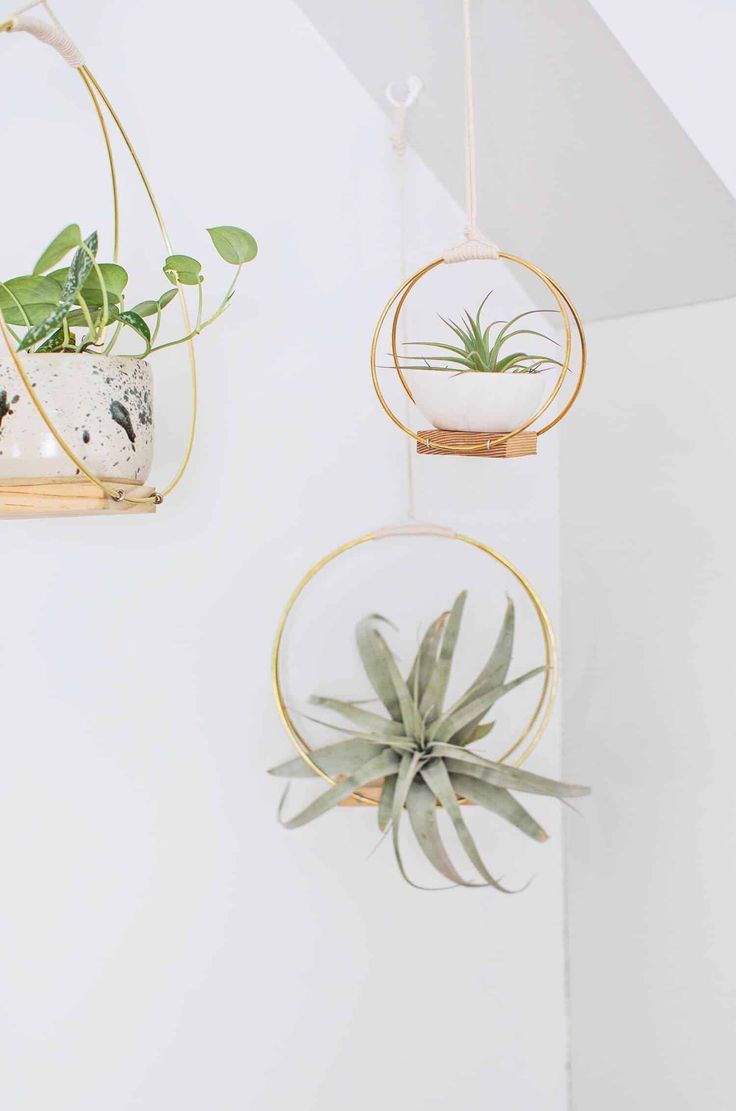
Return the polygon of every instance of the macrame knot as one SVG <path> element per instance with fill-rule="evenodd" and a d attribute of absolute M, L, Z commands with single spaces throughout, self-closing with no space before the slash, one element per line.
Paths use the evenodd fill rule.
<path fill-rule="evenodd" d="M 473 235 L 468 237 L 461 243 L 447 250 L 443 256 L 444 262 L 449 264 L 477 260 L 497 260 L 499 256 L 499 249 L 495 244 L 481 236 L 476 230 Z"/>
<path fill-rule="evenodd" d="M 436 536 L 453 539 L 456 534 L 450 527 L 430 523 L 414 522 L 403 524 L 383 527 L 375 531 L 374 536 L 378 538 L 385 538 L 405 536 Z"/>
<path fill-rule="evenodd" d="M 82 54 L 60 26 L 55 26 L 49 23 L 35 19 L 25 14 L 21 14 L 13 18 L 12 26 L 8 29 L 14 32 L 23 31 L 33 35 L 41 41 L 53 47 L 72 68 L 80 68 L 85 64 Z"/>

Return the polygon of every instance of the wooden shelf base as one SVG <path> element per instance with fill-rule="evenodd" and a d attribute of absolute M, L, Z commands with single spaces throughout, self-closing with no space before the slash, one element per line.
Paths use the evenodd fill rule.
<path fill-rule="evenodd" d="M 382 781 L 375 784 L 371 784 L 359 789 L 359 793 L 379 803 L 382 787 Z M 370 804 L 358 800 L 350 796 L 337 805 L 340 807 L 364 807 Z M 475 805 L 462 798 L 461 802 L 463 806 L 468 805 Z"/>
<path fill-rule="evenodd" d="M 83 477 L 63 478 L 30 478 L 0 479 L 0 519 L 14 519 L 85 516 L 107 514 L 126 514 L 155 513 L 155 503 L 137 504 L 124 501 L 115 501 L 108 497 L 93 483 Z M 138 482 L 117 480 L 113 478 L 104 478 L 109 484 L 139 496 L 146 496 L 154 492 L 154 488 L 145 486 Z"/>
<path fill-rule="evenodd" d="M 423 455 L 431 455 L 488 458 L 513 458 L 537 455 L 537 433 L 532 431 L 521 432 L 499 444 L 494 443 L 494 434 L 431 429 L 419 431 L 417 435 L 422 439 L 417 444 L 417 453 Z M 485 443 L 483 450 L 476 449 L 479 443 Z"/>
<path fill-rule="evenodd" d="M 372 799 L 377 803 L 380 799 L 382 785 L 369 785 L 360 789 L 360 794 Z M 337 805 L 344 807 L 359 807 L 366 806 L 367 804 L 357 800 L 352 795 Z"/>

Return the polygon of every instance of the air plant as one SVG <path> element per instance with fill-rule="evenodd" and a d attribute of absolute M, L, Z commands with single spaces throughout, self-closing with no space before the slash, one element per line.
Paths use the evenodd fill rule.
<path fill-rule="evenodd" d="M 509 599 L 501 629 L 487 662 L 469 688 L 447 709 L 444 704 L 467 593 L 460 593 L 450 611 L 442 613 L 425 631 L 408 676 L 403 678 L 396 659 L 380 629 L 391 622 L 373 613 L 357 623 L 356 645 L 367 677 L 388 716 L 366 709 L 364 703 L 314 695 L 311 701 L 347 724 L 321 723 L 346 734 L 345 738 L 311 753 L 315 764 L 336 783 L 283 825 L 295 829 L 321 816 L 366 785 L 381 781 L 378 822 L 380 832 L 391 833 L 395 858 L 404 880 L 417 887 L 404 868 L 398 834 L 405 810 L 417 842 L 430 864 L 453 885 L 490 887 L 507 891 L 486 867 L 464 818 L 461 799 L 480 805 L 539 842 L 547 839 L 547 834 L 511 792 L 517 792 L 563 799 L 587 794 L 587 788 L 569 785 L 488 759 L 469 747 L 489 734 L 495 724 L 484 720 L 500 697 L 546 671 L 541 666 L 509 680 L 515 625 L 514 605 Z M 448 814 L 465 853 L 481 879 L 469 882 L 460 874 L 443 843 L 437 816 L 438 806 Z M 310 777 L 317 774 L 300 756 L 270 770 L 273 775 L 290 778 Z"/>
<path fill-rule="evenodd" d="M 493 290 L 482 301 L 475 316 L 466 311 L 460 323 L 440 317 L 442 321 L 455 335 L 463 346 L 441 342 L 415 341 L 411 345 L 440 349 L 448 354 L 422 354 L 416 357 L 422 361 L 402 365 L 402 369 L 413 370 L 433 369 L 458 373 L 499 373 L 532 374 L 541 372 L 551 366 L 562 366 L 559 361 L 544 355 L 535 355 L 518 351 L 507 354 L 502 353 L 505 345 L 516 336 L 535 336 L 556 344 L 555 340 L 541 332 L 525 328 L 510 331 L 516 323 L 531 315 L 555 310 L 529 310 L 518 315 L 509 321 L 497 320 L 484 327 L 482 323 L 482 311 Z"/>
<path fill-rule="evenodd" d="M 116 348 L 122 333 L 130 335 L 131 331 L 143 342 L 143 349 L 136 353 L 139 357 L 192 339 L 217 320 L 230 304 L 242 267 L 257 255 L 257 243 L 249 233 L 238 227 L 225 226 L 208 229 L 213 245 L 222 259 L 236 268 L 234 277 L 218 306 L 208 316 L 204 315 L 202 266 L 200 262 L 188 255 L 170 255 L 164 262 L 162 270 L 170 286 L 159 297 L 126 307 L 125 292 L 128 282 L 127 271 L 115 262 L 98 261 L 98 236 L 95 231 L 83 239 L 79 226 L 72 224 L 63 229 L 42 253 L 31 274 L 0 281 L 0 310 L 19 351 L 46 353 L 80 353 L 88 351 L 109 354 Z M 196 318 L 189 334 L 157 343 L 164 309 L 188 286 L 197 287 Z M 59 268 L 58 264 L 73 251 L 70 264 Z"/>

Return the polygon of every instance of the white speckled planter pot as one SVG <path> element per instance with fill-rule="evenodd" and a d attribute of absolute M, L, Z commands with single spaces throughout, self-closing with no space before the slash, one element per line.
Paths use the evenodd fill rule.
<path fill-rule="evenodd" d="M 153 457 L 153 393 L 151 369 L 149 363 L 134 357 L 86 354 L 20 354 L 22 364 L 51 420 L 76 454 L 97 477 L 145 482 L 150 471 Z M 50 478 L 72 476 L 78 473 L 40 417 L 10 357 L 0 357 L 0 478 Z"/>
<path fill-rule="evenodd" d="M 527 422 L 541 405 L 550 387 L 549 379 L 545 372 L 530 374 L 496 373 L 456 373 L 424 369 L 403 372 L 418 408 L 436 429 L 444 430 L 503 434 L 514 430 Z"/>

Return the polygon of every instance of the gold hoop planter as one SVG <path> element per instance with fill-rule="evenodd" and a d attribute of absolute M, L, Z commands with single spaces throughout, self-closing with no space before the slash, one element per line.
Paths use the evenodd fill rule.
<path fill-rule="evenodd" d="M 281 720 L 299 755 L 269 770 L 272 775 L 288 779 L 316 776 L 330 785 L 297 814 L 281 822 L 289 829 L 299 828 L 340 805 L 375 806 L 380 833 L 389 833 L 400 874 L 411 886 L 422 887 L 407 874 L 399 837 L 405 811 L 418 848 L 434 870 L 456 887 L 484 887 L 509 892 L 488 869 L 462 812 L 465 804 L 475 804 L 538 842 L 548 840 L 544 829 L 516 795 L 545 796 L 561 800 L 586 794 L 588 789 L 539 776 L 522 768 L 546 729 L 555 699 L 557 662 L 555 640 L 546 612 L 530 583 L 504 556 L 473 538 L 433 525 L 411 525 L 372 532 L 343 544 L 317 562 L 303 577 L 290 596 L 279 622 L 272 657 L 273 690 Z M 364 545 L 399 536 L 441 538 L 470 546 L 509 572 L 532 606 L 544 645 L 545 664 L 510 679 L 515 625 L 515 604 L 508 596 L 504 619 L 485 667 L 460 697 L 445 709 L 447 687 L 468 591 L 461 591 L 451 607 L 430 623 L 419 644 L 409 676 L 404 676 L 394 653 L 379 631 L 386 619 L 374 613 L 362 619 L 356 627 L 357 646 L 363 668 L 384 713 L 366 709 L 365 702 L 314 696 L 311 701 L 341 719 L 343 723 L 317 722 L 336 730 L 340 739 L 314 750 L 293 720 L 282 689 L 281 654 L 289 618 L 296 603 L 316 577 L 342 555 Z M 501 696 L 543 673 L 543 687 L 527 725 L 498 760 L 489 759 L 473 747 L 494 728 L 485 718 Z M 453 824 L 459 846 L 477 878 L 469 879 L 457 868 L 443 840 L 437 816 L 441 809 Z M 281 818 L 288 787 L 279 810 Z"/>
<path fill-rule="evenodd" d="M 524 764 L 539 743 L 551 717 L 557 690 L 557 654 L 555 637 L 549 618 L 538 596 L 529 582 L 519 570 L 501 554 L 478 540 L 441 526 L 412 524 L 371 532 L 343 544 L 323 557 L 302 577 L 289 598 L 278 623 L 272 656 L 272 687 L 279 715 L 288 735 L 304 762 L 327 783 L 334 784 L 335 780 L 319 768 L 312 755 L 313 749 L 294 721 L 287 705 L 283 690 L 281 669 L 283 644 L 290 616 L 297 602 L 315 578 L 331 564 L 345 554 L 361 546 L 396 537 L 436 537 L 464 544 L 478 551 L 508 571 L 522 589 L 534 611 L 543 642 L 545 662 L 543 687 L 530 718 L 521 733 L 506 749 L 498 762 L 509 763 L 518 768 Z M 344 805 L 358 804 L 377 805 L 376 789 L 353 792 Z"/>
<path fill-rule="evenodd" d="M 37 378 L 36 370 L 16 350 L 2 310 L 0 314 L 0 331 L 14 370 L 38 417 L 37 425 L 61 451 L 71 466 L 71 474 L 58 476 L 20 475 L 0 479 L 0 518 L 113 513 L 152 512 L 181 481 L 192 454 L 197 417 L 197 373 L 191 321 L 182 286 L 177 278 L 175 282 L 186 335 L 192 403 L 187 442 L 182 460 L 173 477 L 161 490 L 145 485 L 133 475 L 118 479 L 94 472 L 70 445 L 68 432 L 64 434 L 50 414 L 48 403 L 43 402 L 30 376 Z M 42 22 L 25 14 L 33 5 L 0 24 L 0 32 L 25 31 L 53 47 L 67 64 L 77 71 L 88 95 L 101 133 L 111 182 L 114 236 L 113 261 L 117 263 L 119 254 L 120 220 L 117 175 L 113 150 L 105 112 L 120 136 L 135 166 L 153 210 L 164 243 L 170 256 L 173 250 L 159 205 L 131 140 L 106 94 L 47 5 L 41 3 L 52 23 Z M 8 399 L 3 397 L 4 407 L 0 420 L 9 412 Z"/>
<path fill-rule="evenodd" d="M 585 376 L 587 361 L 587 346 L 581 319 L 568 295 L 552 277 L 533 263 L 514 255 L 499 251 L 494 258 L 516 264 L 539 279 L 552 295 L 560 312 L 565 336 L 563 363 L 554 385 L 547 397 L 530 418 L 509 432 L 484 434 L 437 429 L 416 432 L 398 417 L 386 399 L 380 385 L 377 362 L 378 347 L 384 326 L 390 317 L 392 363 L 402 388 L 411 402 L 415 400 L 401 367 L 397 341 L 400 319 L 408 298 L 421 280 L 438 267 L 450 263 L 445 257 L 435 259 L 418 270 L 399 286 L 382 310 L 374 331 L 370 357 L 372 384 L 382 409 L 397 428 L 415 441 L 419 454 L 472 456 L 498 458 L 536 454 L 538 438 L 556 426 L 568 413 L 577 399 Z M 558 414 L 538 429 L 531 428 L 548 411 L 559 394 L 571 365 L 573 346 L 572 341 L 573 327 L 578 338 L 580 358 L 576 381 L 570 397 Z"/>

